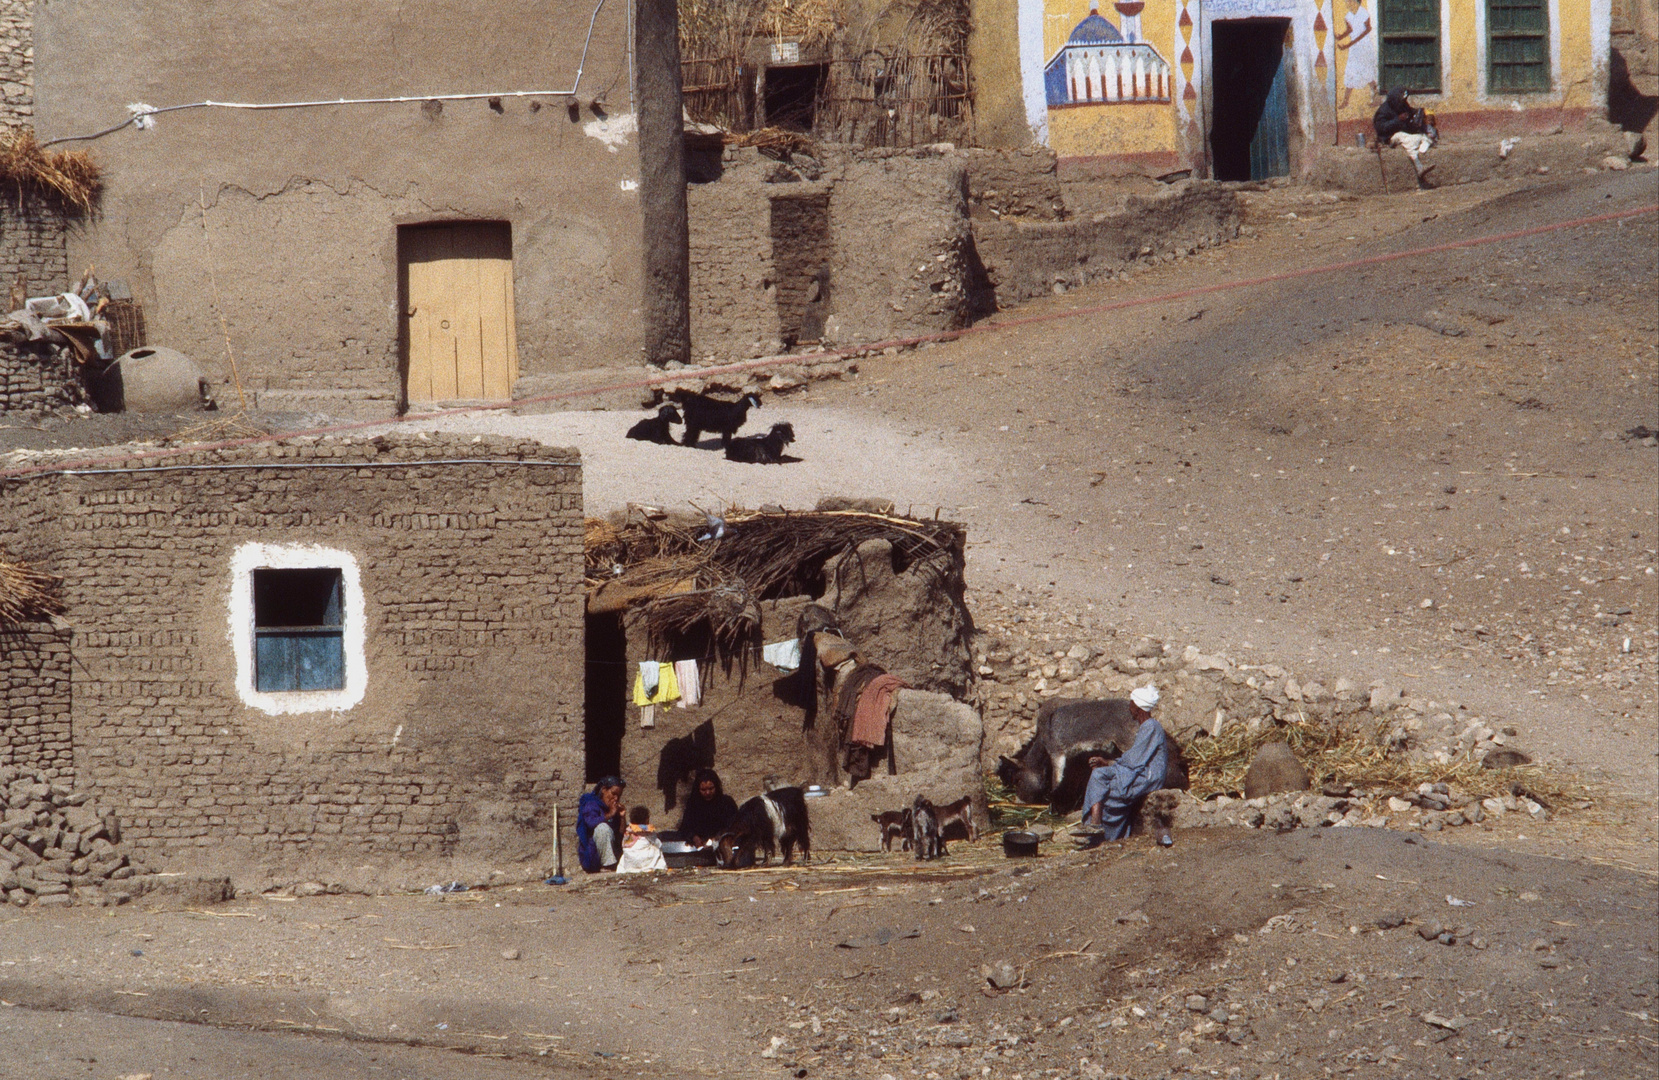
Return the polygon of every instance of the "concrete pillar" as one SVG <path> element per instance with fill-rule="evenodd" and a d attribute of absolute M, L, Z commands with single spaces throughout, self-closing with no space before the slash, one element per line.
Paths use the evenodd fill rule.
<path fill-rule="evenodd" d="M 636 0 L 635 39 L 641 201 L 643 212 L 644 295 L 643 299 L 645 356 L 650 363 L 689 362 L 691 353 L 689 314 L 689 237 L 685 174 L 677 0 Z"/>

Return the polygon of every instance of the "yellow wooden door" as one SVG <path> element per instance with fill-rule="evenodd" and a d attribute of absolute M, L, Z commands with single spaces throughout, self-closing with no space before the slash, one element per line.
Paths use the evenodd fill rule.
<path fill-rule="evenodd" d="M 462 399 L 509 400 L 517 373 L 517 363 L 510 225 L 467 222 L 404 227 L 400 232 L 400 255 L 403 262 L 406 330 L 406 399 L 410 404 Z"/>

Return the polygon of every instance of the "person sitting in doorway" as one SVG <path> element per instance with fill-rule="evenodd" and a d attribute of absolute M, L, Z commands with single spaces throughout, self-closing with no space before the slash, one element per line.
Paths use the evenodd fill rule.
<path fill-rule="evenodd" d="M 1089 756 L 1091 771 L 1085 791 L 1083 818 L 1073 834 L 1090 839 L 1091 846 L 1108 839 L 1115 840 L 1129 836 L 1135 805 L 1147 795 L 1163 786 L 1166 777 L 1168 756 L 1164 728 L 1151 714 L 1161 698 L 1156 687 L 1148 685 L 1131 692 L 1130 701 L 1139 725 L 1130 748 L 1113 762 L 1100 755 Z"/>
<path fill-rule="evenodd" d="M 1437 134 L 1425 109 L 1413 107 L 1409 100 L 1409 91 L 1402 87 L 1395 87 L 1389 91 L 1385 100 L 1372 117 L 1378 145 L 1392 145 L 1403 149 L 1411 160 L 1420 185 L 1424 184 L 1426 175 L 1434 165 L 1422 163 L 1421 156 L 1435 144 Z"/>
<path fill-rule="evenodd" d="M 737 805 L 732 797 L 724 793 L 722 783 L 717 773 L 712 768 L 701 768 L 695 774 L 692 792 L 687 801 L 677 829 L 686 842 L 693 847 L 704 846 L 725 830 L 737 816 Z"/>
<path fill-rule="evenodd" d="M 577 827 L 578 859 L 584 871 L 592 873 L 614 870 L 621 852 L 621 842 L 624 832 L 622 797 L 626 784 L 619 776 L 608 776 L 601 779 L 592 790 L 579 799 Z"/>
<path fill-rule="evenodd" d="M 668 869 L 661 842 L 650 823 L 650 809 L 644 806 L 636 806 L 630 810 L 621 852 L 616 868 L 617 873 L 636 873 L 656 871 L 664 871 Z"/>

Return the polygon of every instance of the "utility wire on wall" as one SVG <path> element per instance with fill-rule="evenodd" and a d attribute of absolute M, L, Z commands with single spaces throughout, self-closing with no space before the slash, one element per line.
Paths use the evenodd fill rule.
<path fill-rule="evenodd" d="M 159 107 L 138 103 L 128 105 L 129 117 L 122 122 L 92 133 L 59 137 L 40 143 L 44 147 L 70 142 L 95 140 L 130 127 L 148 129 L 154 126 L 154 116 L 195 109 L 215 108 L 245 111 L 271 111 L 334 106 L 423 103 L 429 101 L 455 101 L 542 97 L 577 97 L 596 24 L 606 0 L 598 0 L 592 14 L 575 75 L 569 90 L 528 90 L 367 98 L 346 98 L 275 102 L 236 102 L 209 100 Z"/>

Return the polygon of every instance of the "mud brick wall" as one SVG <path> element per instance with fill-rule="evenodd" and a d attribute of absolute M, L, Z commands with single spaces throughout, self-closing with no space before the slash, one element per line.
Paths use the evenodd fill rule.
<path fill-rule="evenodd" d="M 1212 182 L 1188 181 L 1172 185 L 1166 192 L 1150 197 L 1130 196 L 1122 212 L 1096 214 L 1087 219 L 1060 221 L 1020 220 L 974 222 L 976 246 L 999 307 L 1011 307 L 1032 298 L 1122 273 L 1139 263 L 1166 261 L 1230 241 L 1236 234 L 1241 220 L 1237 195 Z"/>
<path fill-rule="evenodd" d="M 63 578 L 77 669 L 72 711 L 77 781 L 120 818 L 149 863 L 271 866 L 309 872 L 368 863 L 411 865 L 452 857 L 507 863 L 546 855 L 555 802 L 571 810 L 583 784 L 581 476 L 577 453 L 505 439 L 314 440 L 173 457 L 102 475 L 50 475 L 7 485 L 6 504 L 47 504 L 52 513 L 22 513 L 7 546 Z M 271 713 L 239 696 L 232 619 L 232 555 L 246 542 L 317 545 L 348 552 L 361 574 L 366 686 L 361 700 L 338 711 Z"/>
<path fill-rule="evenodd" d="M 7 189 L 0 199 L 0 297 L 21 277 L 29 296 L 36 296 L 61 293 L 70 287 L 67 253 L 68 218 L 61 207 L 51 199 L 29 196 L 20 201 L 15 190 Z"/>
<path fill-rule="evenodd" d="M 0 411 L 49 410 L 73 405 L 84 401 L 86 397 L 81 368 L 58 349 L 44 356 L 20 350 L 10 345 L 0 344 Z"/>
<path fill-rule="evenodd" d="M 0 764 L 39 770 L 67 785 L 74 782 L 71 730 L 71 660 L 69 631 L 46 624 L 24 624 L 0 628 Z"/>

